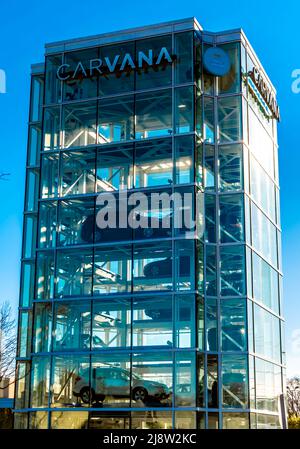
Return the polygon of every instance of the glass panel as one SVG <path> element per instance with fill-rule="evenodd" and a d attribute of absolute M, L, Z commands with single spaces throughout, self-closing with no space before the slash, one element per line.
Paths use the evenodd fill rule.
<path fill-rule="evenodd" d="M 135 291 L 158 290 L 171 290 L 173 286 L 172 269 L 172 249 L 171 242 L 161 242 L 158 244 L 135 245 L 133 255 L 134 259 L 133 264 L 133 288 Z"/>
<path fill-rule="evenodd" d="M 139 378 L 132 377 L 132 382 L 131 384 L 130 358 L 128 354 L 120 353 L 114 354 L 96 355 L 92 357 L 91 384 L 91 404 L 95 403 L 99 408 L 99 404 L 103 404 L 103 407 L 110 407 L 117 408 L 130 406 L 130 399 L 139 400 L 139 396 L 144 390 L 144 386 L 143 381 Z M 82 383 L 77 388 L 81 397 L 83 397 L 85 391 L 88 390 L 88 378 L 86 377 Z"/>
<path fill-rule="evenodd" d="M 172 296 L 167 296 L 156 297 L 135 298 L 133 300 L 133 339 L 132 346 L 149 346 L 154 347 L 159 346 L 173 347 L 174 345 L 173 337 L 172 302 Z"/>
<path fill-rule="evenodd" d="M 217 296 L 218 285 L 217 284 L 217 267 L 216 250 L 216 246 L 211 245 L 207 245 L 205 246 L 206 250 L 206 295 L 211 296 Z"/>
<path fill-rule="evenodd" d="M 59 158 L 58 154 L 52 154 L 50 155 L 44 155 L 42 158 L 41 184 L 41 198 L 50 198 L 58 196 L 58 172 Z"/>
<path fill-rule="evenodd" d="M 245 295 L 245 252 L 243 246 L 228 246 L 224 247 L 221 247 L 220 251 L 221 265 L 221 296 L 241 296 Z"/>
<path fill-rule="evenodd" d="M 173 379 L 173 365 L 170 353 L 158 352 L 156 354 L 152 353 L 134 354 L 132 362 L 132 377 L 133 381 L 132 390 L 132 398 L 136 406 L 145 406 L 164 407 L 172 405 Z"/>
<path fill-rule="evenodd" d="M 37 219 L 36 215 L 25 215 L 24 218 L 24 232 L 23 253 L 23 257 L 26 258 L 30 258 L 34 257 L 35 253 L 36 241 L 37 223 Z"/>
<path fill-rule="evenodd" d="M 113 293 L 131 292 L 132 250 L 130 245 L 127 246 L 116 246 L 100 248 L 96 249 L 95 253 L 94 268 L 93 293 L 95 295 Z"/>
<path fill-rule="evenodd" d="M 252 219 L 252 243 L 255 249 L 265 257 L 273 266 L 277 267 L 277 243 L 276 228 L 260 210 L 252 203 L 251 205 Z"/>
<path fill-rule="evenodd" d="M 176 133 L 183 133 L 192 132 L 194 129 L 193 104 L 194 104 L 194 88 L 191 86 L 185 87 L 175 89 L 175 127 Z"/>
<path fill-rule="evenodd" d="M 275 192 L 275 188 L 274 184 L 269 177 L 253 157 L 251 157 L 251 194 L 253 198 L 257 203 L 275 223 L 276 219 L 276 213 Z"/>
<path fill-rule="evenodd" d="M 260 413 L 256 415 L 257 417 L 257 429 L 280 429 L 281 427 L 280 421 L 278 415 L 260 414 Z"/>
<path fill-rule="evenodd" d="M 195 245 L 193 240 L 186 240 L 182 241 L 175 241 L 175 255 L 174 259 L 175 263 L 175 272 L 174 274 L 176 282 L 176 290 L 195 290 Z"/>
<path fill-rule="evenodd" d="M 29 397 L 29 383 L 31 367 L 28 362 L 17 362 L 17 377 L 16 381 L 15 402 L 15 409 L 20 409 L 28 407 Z"/>
<path fill-rule="evenodd" d="M 136 80 L 136 89 L 146 89 L 170 85 L 172 81 L 172 61 L 171 63 L 163 52 L 162 54 L 162 49 L 165 48 L 171 59 L 172 51 L 172 36 L 170 35 L 142 40 L 136 42 L 136 48 L 137 58 L 139 61 L 139 52 L 143 52 L 147 59 L 153 62 L 152 67 L 148 64 L 142 61 L 142 67 L 137 71 Z M 148 51 L 152 49 L 152 54 Z"/>
<path fill-rule="evenodd" d="M 31 412 L 29 415 L 29 429 L 47 429 L 48 427 L 48 412 L 39 412 L 35 411 L 37 412 Z"/>
<path fill-rule="evenodd" d="M 142 412 L 132 412 L 131 425 L 131 429 L 161 429 L 165 430 L 173 428 L 172 419 L 172 412 L 161 411 L 159 412 L 155 411 L 150 413 L 150 415 L 148 411 Z"/>
<path fill-rule="evenodd" d="M 41 106 L 43 101 L 43 79 L 42 79 L 37 76 L 33 76 L 32 78 L 31 87 L 31 95 L 30 116 L 30 121 L 33 121 L 32 122 L 41 120 L 42 110 Z"/>
<path fill-rule="evenodd" d="M 215 195 L 210 195 L 206 194 L 205 197 L 205 241 L 211 243 L 215 243 L 216 241 L 216 199 Z"/>
<path fill-rule="evenodd" d="M 58 221 L 59 237 L 59 245 L 64 246 L 89 243 L 93 243 L 94 225 L 95 220 L 94 211 L 94 199 L 88 200 L 60 201 L 59 208 L 59 217 Z"/>
<path fill-rule="evenodd" d="M 56 297 L 83 296 L 90 295 L 92 286 L 92 250 L 81 250 L 80 252 L 64 251 L 58 251 L 57 254 L 56 281 Z"/>
<path fill-rule="evenodd" d="M 77 356 L 57 356 L 53 357 L 52 362 L 51 391 L 51 407 L 62 407 L 64 408 L 78 406 L 88 406 L 90 401 L 89 379 L 90 377 L 90 365 L 89 356 L 81 355 Z M 72 414 L 74 420 L 74 411 Z M 86 386 L 85 390 L 82 389 Z"/>
<path fill-rule="evenodd" d="M 134 108 L 134 100 L 133 96 L 122 96 L 124 97 L 111 98 L 100 100 L 98 104 L 99 108 L 98 117 L 98 143 L 103 144 L 114 142 L 126 141 L 134 138 L 134 128 L 133 130 L 134 114 L 133 112 Z"/>
<path fill-rule="evenodd" d="M 39 216 L 38 237 L 38 243 L 40 248 L 45 248 L 54 247 L 56 243 L 56 226 L 57 202 L 52 202 L 47 201 L 47 202 L 40 202 Z"/>
<path fill-rule="evenodd" d="M 133 147 L 130 145 L 121 145 L 117 146 L 101 147 L 97 154 L 96 188 L 97 192 L 111 192 L 127 188 L 128 189 L 132 188 L 133 184 Z"/>
<path fill-rule="evenodd" d="M 56 351 L 85 349 L 90 349 L 91 319 L 91 307 L 90 303 L 84 302 L 64 302 L 60 303 L 55 303 L 54 314 L 53 339 L 53 350 Z"/>
<path fill-rule="evenodd" d="M 171 185 L 173 182 L 173 171 L 172 148 L 172 143 L 171 139 L 162 139 L 154 141 L 137 143 L 135 150 L 135 180 L 134 184 L 135 188 L 144 187 L 153 187 L 161 185 Z"/>
<path fill-rule="evenodd" d="M 273 412 L 278 412 L 279 400 L 281 392 L 282 394 L 281 379 L 281 368 L 273 364 L 262 360 L 256 357 L 255 367 L 256 367 L 255 375 L 256 381 L 256 408 L 259 410 L 267 410 Z"/>
<path fill-rule="evenodd" d="M 36 303 L 34 311 L 34 320 L 33 343 L 33 352 L 49 352 L 51 347 L 52 323 L 52 307 L 51 303 Z"/>
<path fill-rule="evenodd" d="M 30 166 L 34 166 L 38 165 L 39 161 L 39 153 L 41 149 L 41 132 L 40 125 L 37 126 L 33 125 L 29 127 L 29 138 L 28 147 L 27 164 Z"/>
<path fill-rule="evenodd" d="M 37 254 L 37 262 L 36 267 L 37 265 L 36 276 L 36 295 L 37 299 L 48 299 L 53 298 L 54 292 L 54 253 L 50 252 L 43 253 L 41 252 Z"/>
<path fill-rule="evenodd" d="M 215 132 L 214 125 L 215 127 L 214 112 L 214 99 L 209 97 L 204 97 L 204 137 L 205 143 L 214 143 L 215 139 Z"/>
<path fill-rule="evenodd" d="M 215 78 L 214 75 L 211 74 L 203 70 L 204 92 L 205 94 L 209 95 L 213 95 L 214 93 L 214 82 Z M 207 49 L 212 47 L 204 43 L 203 44 L 203 55 Z"/>
<path fill-rule="evenodd" d="M 219 161 L 219 190 L 223 192 L 233 190 L 241 190 L 243 187 L 243 174 L 242 151 L 242 145 L 233 145 L 227 146 L 223 145 L 219 147 L 218 151 Z"/>
<path fill-rule="evenodd" d="M 196 413 L 190 411 L 186 412 L 182 411 L 184 412 L 176 412 L 175 415 L 175 428 L 178 429 L 196 429 Z"/>
<path fill-rule="evenodd" d="M 208 413 L 208 422 L 207 429 L 217 430 L 219 427 L 219 414 L 217 413 Z"/>
<path fill-rule="evenodd" d="M 206 298 L 206 319 L 205 323 L 206 331 L 206 347 L 207 351 L 214 352 L 218 351 L 218 311 L 217 300 L 212 298 Z"/>
<path fill-rule="evenodd" d="M 175 395 L 174 399 L 176 407 L 181 407 L 196 406 L 196 381 L 195 377 L 196 373 L 195 358 L 195 353 L 184 352 L 186 353 L 175 353 Z"/>
<path fill-rule="evenodd" d="M 84 99 L 97 96 L 97 81 L 99 73 L 95 70 L 90 70 L 90 61 L 98 58 L 98 49 L 92 49 L 65 53 L 64 63 L 68 65 L 64 73 L 60 72 L 63 78 L 68 78 L 63 82 L 64 88 L 64 101 L 71 101 Z"/>
<path fill-rule="evenodd" d="M 218 115 L 219 135 L 219 139 L 220 143 L 233 142 L 238 141 L 242 139 L 241 102 L 241 99 L 238 95 L 233 97 L 219 98 L 218 101 Z"/>
<path fill-rule="evenodd" d="M 27 171 L 26 192 L 26 196 L 25 211 L 36 211 L 37 209 L 38 199 L 39 177 L 39 172 L 36 170 L 29 169 Z"/>
<path fill-rule="evenodd" d="M 131 300 L 124 298 L 111 299 L 107 300 L 102 298 L 94 303 L 93 310 L 92 333 L 92 349 L 107 349 L 119 347 L 125 347 L 131 345 Z"/>
<path fill-rule="evenodd" d="M 218 78 L 219 84 L 219 94 L 227 93 L 226 94 L 239 92 L 241 89 L 241 82 L 240 75 L 241 71 L 240 64 L 240 43 L 229 43 L 231 44 L 222 45 L 220 48 L 227 53 L 230 59 L 231 66 L 229 72 L 224 76 Z"/>
<path fill-rule="evenodd" d="M 82 194 L 93 193 L 95 189 L 95 153 L 94 149 L 89 151 L 74 151 L 62 153 L 61 160 L 61 195 L 64 196 Z"/>
<path fill-rule="evenodd" d="M 193 81 L 193 69 L 192 65 L 193 57 L 193 32 L 186 32 L 184 33 L 179 33 L 174 35 L 175 49 L 176 60 L 175 67 L 175 83 L 187 83 Z"/>
<path fill-rule="evenodd" d="M 50 150 L 57 150 L 61 147 L 60 116 L 60 107 L 52 107 L 44 109 L 43 126 L 43 146 L 44 144 L 43 151 Z"/>
<path fill-rule="evenodd" d="M 177 137 L 175 140 L 175 158 L 176 184 L 191 183 L 194 181 L 194 169 L 193 165 L 194 143 L 194 136 L 187 136 L 185 137 Z M 201 164 L 201 170 L 202 168 L 202 160 L 198 162 Z"/>
<path fill-rule="evenodd" d="M 134 55 L 134 51 L 135 43 L 127 43 L 121 42 L 116 45 L 112 45 L 100 47 L 100 58 L 103 65 L 100 69 L 102 73 L 100 77 L 99 94 L 102 95 L 116 94 L 134 90 L 134 85 L 135 73 L 133 68 L 131 67 L 129 59 L 125 60 L 125 66 L 123 62 L 126 54 Z"/>
<path fill-rule="evenodd" d="M 247 351 L 247 344 L 246 313 L 246 301 L 243 299 L 223 299 L 221 302 L 221 339 L 222 351 Z"/>
<path fill-rule="evenodd" d="M 64 138 L 64 147 L 68 148 L 76 146 L 85 146 L 96 143 L 97 136 L 96 117 L 97 106 L 96 102 L 91 102 L 87 103 L 82 103 L 64 106 L 63 111 L 63 120 L 62 127 Z"/>
<path fill-rule="evenodd" d="M 27 429 L 28 427 L 28 413 L 14 413 L 14 429 Z"/>
<path fill-rule="evenodd" d="M 151 93 L 145 93 L 136 95 L 136 119 L 135 138 L 138 139 L 153 137 L 167 136 L 173 134 L 172 117 L 172 91 L 169 89 L 160 91 L 158 96 L 157 92 Z"/>
<path fill-rule="evenodd" d="M 224 408 L 228 407 L 233 408 L 248 408 L 248 379 L 247 358 L 246 356 L 230 355 L 223 355 L 222 360 L 222 381 L 223 385 L 222 392 L 222 403 Z"/>
<path fill-rule="evenodd" d="M 22 265 L 22 273 L 21 277 L 22 281 L 20 293 L 20 306 L 26 307 L 30 306 L 34 297 L 34 263 L 27 262 L 23 262 Z"/>
<path fill-rule="evenodd" d="M 218 408 L 218 402 L 219 404 L 218 395 L 219 388 L 218 375 L 218 357 L 214 355 L 207 355 L 207 385 L 208 407 L 211 408 Z"/>
<path fill-rule="evenodd" d="M 48 407 L 50 390 L 49 392 L 50 374 L 50 361 L 49 357 L 34 357 L 32 360 L 32 365 L 31 388 L 31 407 L 35 407 L 37 408 L 44 407 Z"/>
<path fill-rule="evenodd" d="M 249 429 L 249 414 L 247 413 L 223 413 L 223 429 Z"/>
<path fill-rule="evenodd" d="M 205 145 L 204 148 L 204 168 L 205 166 L 204 175 L 204 181 L 205 189 L 208 190 L 214 190 L 215 188 L 215 149 L 213 146 L 209 145 Z"/>
<path fill-rule="evenodd" d="M 30 353 L 30 349 L 31 343 L 30 339 L 31 335 L 32 317 L 31 312 L 20 312 L 19 321 L 19 327 L 18 350 L 18 356 L 21 357 L 28 357 Z"/>
<path fill-rule="evenodd" d="M 197 353 L 197 367 L 198 381 L 197 402 L 197 406 L 201 407 L 205 407 L 206 405 L 205 390 L 206 392 L 205 381 L 205 369 L 204 354 L 200 353 Z"/>
<path fill-rule="evenodd" d="M 61 82 L 57 76 L 57 71 L 59 67 L 62 63 L 62 54 L 51 56 L 46 57 L 46 67 L 45 90 L 45 104 L 53 103 L 57 103 L 61 101 Z"/>
<path fill-rule="evenodd" d="M 221 243 L 232 243 L 239 242 L 244 240 L 244 210 L 243 203 L 244 195 L 233 195 L 219 196 L 220 206 L 220 235 Z"/>
<path fill-rule="evenodd" d="M 272 309 L 277 313 L 279 312 L 279 294 L 278 273 L 274 270 L 262 259 L 257 255 L 253 252 L 253 295 L 256 300 L 262 302 L 266 306 Z"/>
<path fill-rule="evenodd" d="M 75 411 L 70 412 L 62 411 L 64 412 L 58 411 L 60 412 L 51 412 L 51 429 L 84 429 L 88 428 L 88 412 L 73 412 Z"/>
<path fill-rule="evenodd" d="M 257 160 L 271 177 L 274 178 L 274 152 L 273 143 L 271 139 L 265 130 L 263 126 L 253 111 L 251 107 L 249 107 L 249 134 L 250 148 Z"/>
<path fill-rule="evenodd" d="M 195 334 L 195 296 L 185 295 L 180 296 L 176 295 L 174 299 L 175 303 L 175 315 L 174 319 L 175 325 L 175 340 L 176 346 L 181 348 L 194 347 L 196 335 Z"/>
<path fill-rule="evenodd" d="M 255 348 L 255 352 L 275 361 L 281 364 L 280 332 L 280 321 L 279 319 L 260 307 L 261 306 L 254 305 L 254 310 Z"/>
<path fill-rule="evenodd" d="M 124 412 L 120 411 L 120 412 L 113 411 L 109 412 L 94 411 L 89 413 L 89 429 L 106 429 L 104 430 L 113 429 L 113 430 L 120 429 L 129 429 L 130 417 L 130 412 Z"/>

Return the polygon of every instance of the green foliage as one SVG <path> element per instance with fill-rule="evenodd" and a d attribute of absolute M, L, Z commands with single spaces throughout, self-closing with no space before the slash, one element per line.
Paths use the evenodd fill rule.
<path fill-rule="evenodd" d="M 294 416 L 290 416 L 288 419 L 288 428 L 291 429 L 300 429 L 300 417 Z"/>

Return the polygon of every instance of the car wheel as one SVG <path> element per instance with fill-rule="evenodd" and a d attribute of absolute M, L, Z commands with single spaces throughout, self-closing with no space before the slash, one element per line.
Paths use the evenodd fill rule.
<path fill-rule="evenodd" d="M 159 267 L 155 265 L 153 265 L 152 267 L 151 265 L 149 272 L 150 272 L 150 276 L 154 278 L 155 277 L 159 275 L 160 273 Z"/>
<path fill-rule="evenodd" d="M 84 387 L 80 392 L 80 397 L 83 403 L 88 404 L 90 404 L 94 399 L 94 391 L 92 390 L 88 387 Z"/>
<path fill-rule="evenodd" d="M 134 389 L 133 392 L 132 396 L 134 401 L 142 400 L 140 401 L 145 402 L 148 396 L 148 394 L 147 390 L 141 387 L 138 387 Z"/>

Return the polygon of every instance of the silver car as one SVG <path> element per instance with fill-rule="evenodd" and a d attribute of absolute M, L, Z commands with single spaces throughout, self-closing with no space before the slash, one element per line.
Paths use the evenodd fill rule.
<path fill-rule="evenodd" d="M 102 402 L 106 396 L 123 397 L 130 397 L 130 372 L 124 369 L 117 367 L 108 367 L 100 367 L 92 369 L 92 374 L 91 387 L 90 389 L 89 373 L 88 369 L 83 371 L 81 375 L 76 377 L 73 392 L 74 396 L 80 397 L 83 403 L 90 403 L 96 400 Z M 158 399 L 166 399 L 169 395 L 169 390 L 168 386 L 162 383 L 144 379 L 132 372 L 131 398 L 135 401 L 140 400 L 144 402 L 150 397 Z"/>

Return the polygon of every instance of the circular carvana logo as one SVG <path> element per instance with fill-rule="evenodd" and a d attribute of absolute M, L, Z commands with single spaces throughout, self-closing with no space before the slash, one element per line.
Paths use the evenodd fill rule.
<path fill-rule="evenodd" d="M 210 73 L 216 76 L 223 76 L 227 74 L 230 69 L 230 60 L 228 55 L 225 51 L 218 47 L 210 47 L 205 51 L 203 60 L 204 68 Z"/>

